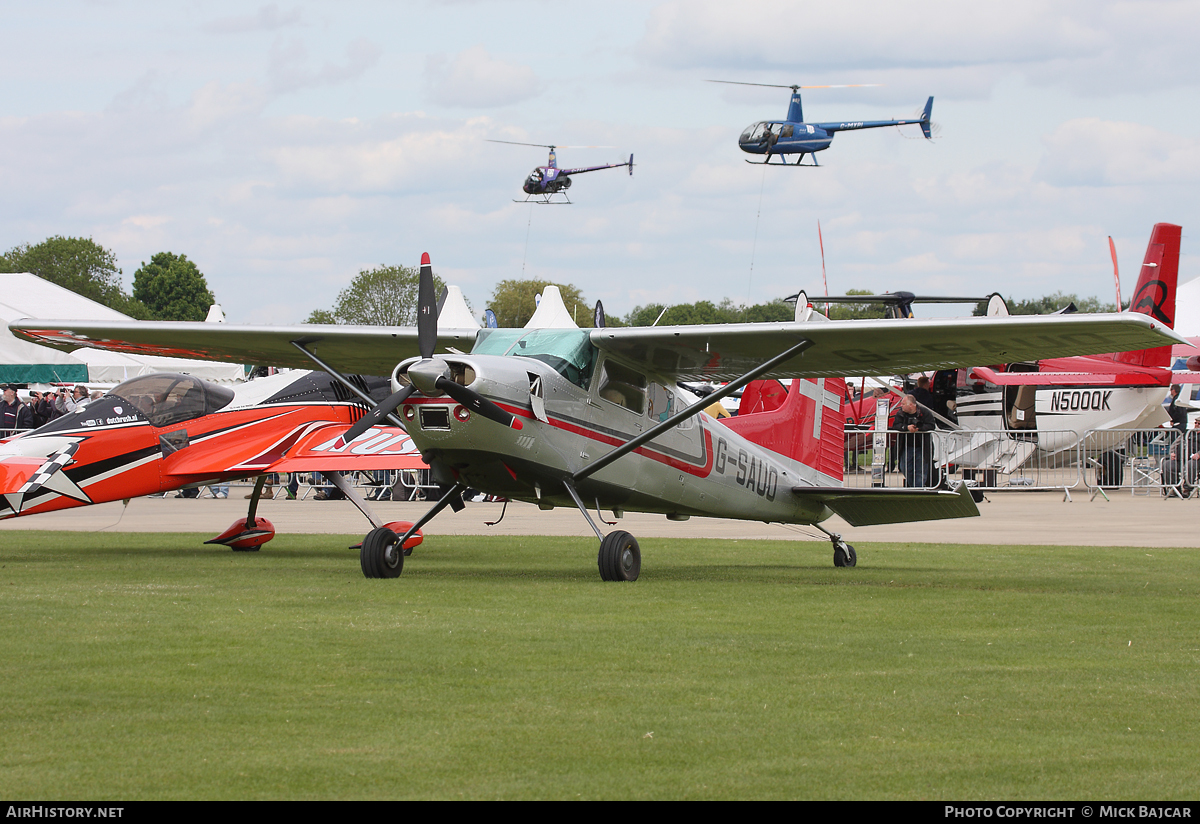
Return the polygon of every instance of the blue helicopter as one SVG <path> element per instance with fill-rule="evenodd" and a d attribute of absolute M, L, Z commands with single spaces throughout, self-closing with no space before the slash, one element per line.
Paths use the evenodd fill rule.
<path fill-rule="evenodd" d="M 514 200 L 514 202 L 534 202 L 548 205 L 554 203 L 569 205 L 571 202 L 565 191 L 571 187 L 571 175 L 611 168 L 628 167 L 630 177 L 633 169 L 633 153 L 627 162 L 571 169 L 561 169 L 557 166 L 556 145 L 524 143 L 491 139 L 487 141 L 512 145 L 535 146 L 549 149 L 548 165 L 535 168 L 525 179 L 522 188 L 526 195 L 525 200 Z M 560 148 L 613 148 L 602 146 L 564 146 Z"/>
<path fill-rule="evenodd" d="M 919 118 L 905 120 L 804 123 L 800 89 L 864 87 L 878 84 L 855 84 L 812 86 L 764 84 L 711 80 L 709 82 L 777 88 L 791 88 L 792 94 L 786 119 L 782 121 L 761 121 L 748 126 L 739 137 L 739 146 L 744 152 L 767 156 L 764 161 L 745 161 L 757 165 L 771 164 L 771 157 L 779 156 L 781 162 L 770 165 L 818 166 L 815 153 L 828 148 L 837 132 L 906 125 L 919 124 L 926 139 L 932 139 L 931 120 L 933 97 L 929 98 Z M 800 154 L 795 164 L 788 164 L 785 157 L 790 154 Z M 802 164 L 804 156 L 812 154 L 812 164 Z"/>

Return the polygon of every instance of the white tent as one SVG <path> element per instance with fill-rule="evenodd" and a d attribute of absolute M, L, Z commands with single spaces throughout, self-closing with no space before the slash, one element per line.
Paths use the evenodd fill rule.
<path fill-rule="evenodd" d="M 1178 333 L 1189 338 L 1200 336 L 1200 278 L 1196 278 L 1178 286 L 1176 294 L 1176 308 L 1174 329 Z"/>
<path fill-rule="evenodd" d="M 88 373 L 88 382 L 99 384 L 117 384 L 135 376 L 166 372 L 181 372 L 210 382 L 231 383 L 245 380 L 245 371 L 242 365 L 220 363 L 145 355 L 136 355 L 82 348 L 70 354 L 85 363 Z"/>
<path fill-rule="evenodd" d="M 128 316 L 29 273 L 0 273 L 0 383 L 42 384 L 65 383 L 118 383 L 134 375 L 168 371 L 185 373 L 210 381 L 230 382 L 244 379 L 243 366 L 162 357 L 138 356 L 84 349 L 69 354 L 18 339 L 6 328 L 9 321 L 24 318 L 69 319 L 110 321 L 132 320 Z"/>

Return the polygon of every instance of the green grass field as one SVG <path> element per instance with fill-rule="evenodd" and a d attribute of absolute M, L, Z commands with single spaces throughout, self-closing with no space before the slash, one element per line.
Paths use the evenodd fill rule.
<path fill-rule="evenodd" d="M 1200 745 L 1200 554 L 1193 550 L 860 544 L 858 569 L 834 570 L 826 543 L 645 540 L 642 581 L 604 585 L 595 571 L 595 542 L 588 539 L 431 537 L 408 562 L 401 580 L 365 581 L 346 537 L 280 536 L 259 554 L 232 553 L 189 535 L 8 532 L 0 553 L 0 798 L 13 799 L 356 798 L 674 798 L 1195 799 Z"/>

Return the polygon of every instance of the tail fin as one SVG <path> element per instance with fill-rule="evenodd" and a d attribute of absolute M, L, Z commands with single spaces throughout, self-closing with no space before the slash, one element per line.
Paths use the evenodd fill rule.
<path fill-rule="evenodd" d="M 845 380 L 840 378 L 794 380 L 782 405 L 771 411 L 741 415 L 720 421 L 752 442 L 771 451 L 795 460 L 823 474 L 839 484 L 842 479 L 844 444 L 844 423 L 841 416 L 841 406 L 845 391 Z"/>
<path fill-rule="evenodd" d="M 1129 311 L 1145 314 L 1170 327 L 1174 327 L 1181 234 L 1181 226 L 1159 222 L 1154 226 L 1136 287 L 1132 296 Z M 1171 360 L 1171 346 L 1116 354 L 1115 362 L 1141 366 L 1169 367 Z"/>
<path fill-rule="evenodd" d="M 803 122 L 803 116 L 801 96 L 798 90 L 794 90 L 791 96 L 788 111 L 786 118 L 788 122 L 798 123 Z"/>
<path fill-rule="evenodd" d="M 931 113 L 934 98 L 930 96 L 923 111 L 920 123 L 923 134 L 926 139 L 932 139 L 931 130 Z"/>

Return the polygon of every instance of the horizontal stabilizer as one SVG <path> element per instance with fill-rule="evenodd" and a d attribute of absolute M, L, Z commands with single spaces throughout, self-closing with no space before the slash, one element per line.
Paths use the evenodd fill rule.
<path fill-rule="evenodd" d="M 795 487 L 792 492 L 796 497 L 809 501 L 819 501 L 853 527 L 979 516 L 980 513 L 968 487 L 964 484 L 955 491 L 943 490 L 881 489 L 849 489 L 838 487 Z"/>

